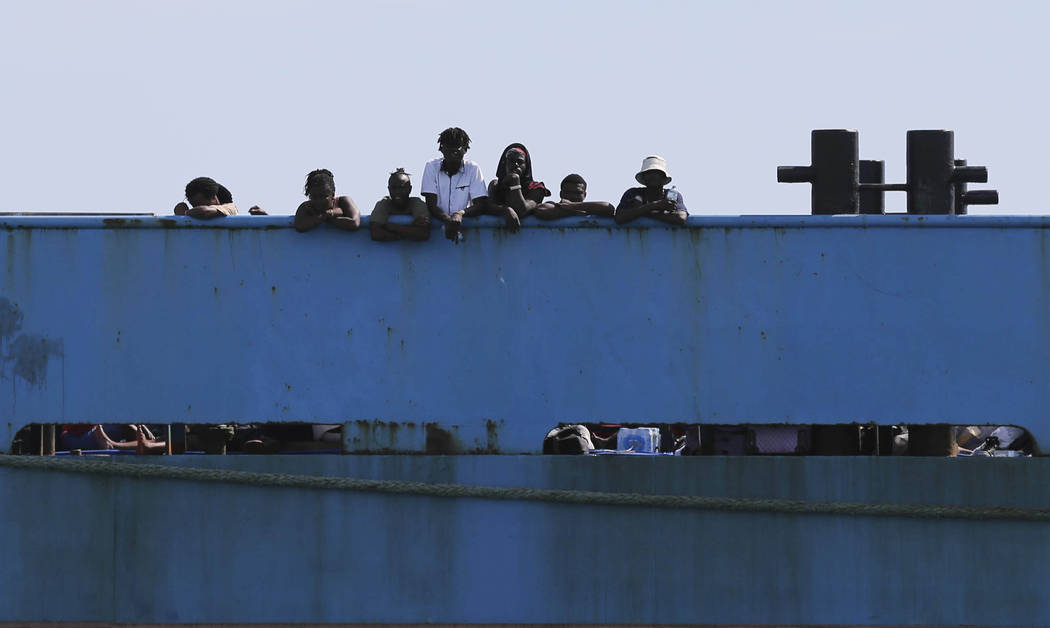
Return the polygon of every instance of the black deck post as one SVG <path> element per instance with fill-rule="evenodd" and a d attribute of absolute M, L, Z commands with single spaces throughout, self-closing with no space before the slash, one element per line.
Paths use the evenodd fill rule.
<path fill-rule="evenodd" d="M 812 184 L 811 195 L 811 211 L 813 215 L 844 214 L 856 214 L 860 211 L 859 188 L 859 152 L 857 131 L 842 129 L 812 130 L 811 137 L 811 166 L 778 166 L 778 182 L 808 182 Z"/>
<path fill-rule="evenodd" d="M 884 200 L 885 194 L 883 189 L 862 189 L 859 193 L 859 208 L 861 214 L 885 214 Z M 859 183 L 864 184 L 885 184 L 884 165 L 883 160 L 860 160 L 859 169 Z"/>

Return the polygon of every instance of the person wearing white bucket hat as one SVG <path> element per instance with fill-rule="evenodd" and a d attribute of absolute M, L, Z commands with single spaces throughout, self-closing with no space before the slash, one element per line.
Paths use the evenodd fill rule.
<path fill-rule="evenodd" d="M 661 156 L 651 155 L 643 159 L 641 170 L 635 176 L 636 180 L 644 186 L 627 189 L 616 208 L 614 219 L 619 224 L 624 224 L 640 217 L 647 217 L 678 226 L 685 226 L 688 215 L 683 196 L 675 189 L 665 191 L 664 187 L 673 180 L 668 176 L 666 162 Z"/>

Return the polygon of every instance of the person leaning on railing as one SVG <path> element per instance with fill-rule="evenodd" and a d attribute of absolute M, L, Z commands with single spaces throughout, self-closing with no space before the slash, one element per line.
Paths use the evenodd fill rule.
<path fill-rule="evenodd" d="M 667 173 L 666 161 L 661 157 L 653 155 L 643 159 L 642 168 L 634 178 L 645 187 L 630 188 L 625 192 L 616 208 L 614 219 L 620 225 L 642 217 L 646 217 L 678 226 L 685 226 L 688 215 L 686 206 L 681 194 L 675 189 L 667 190 L 663 187 L 673 180 Z"/>
<path fill-rule="evenodd" d="M 543 200 L 551 194 L 542 182 L 533 180 L 531 156 L 523 144 L 513 143 L 504 149 L 499 160 L 496 173 L 497 177 L 488 185 L 488 205 L 483 210 L 467 209 L 465 215 L 470 216 L 484 213 L 504 218 L 508 229 L 514 232 L 519 231 L 521 219 L 532 213 Z"/>
<path fill-rule="evenodd" d="M 301 204 L 295 213 L 294 224 L 295 229 L 300 232 L 308 231 L 324 223 L 340 229 L 351 231 L 359 229 L 361 223 L 360 214 L 352 199 L 348 196 L 335 196 L 334 176 L 328 169 L 317 169 L 307 175 L 304 190 L 309 199 Z"/>
<path fill-rule="evenodd" d="M 478 164 L 464 158 L 470 146 L 470 138 L 462 128 L 452 127 L 441 132 L 438 139 L 439 150 L 443 156 L 426 162 L 422 179 L 421 190 L 432 218 L 445 224 L 445 236 L 454 242 L 458 239 L 464 214 L 470 206 L 472 212 L 484 212 L 488 201 L 484 177 Z"/>
<path fill-rule="evenodd" d="M 377 202 L 370 216 L 369 223 L 372 241 L 394 241 L 403 239 L 417 241 L 426 241 L 430 235 L 430 218 L 426 203 L 420 198 L 411 196 L 412 186 L 410 176 L 403 168 L 398 168 L 388 177 L 388 196 Z M 411 225 L 394 224 L 388 221 L 389 215 L 410 215 L 414 218 Z"/>
<path fill-rule="evenodd" d="M 237 215 L 237 210 L 232 200 L 232 194 L 224 187 L 211 178 L 205 177 L 199 177 L 192 180 L 186 185 L 185 192 L 186 202 L 179 202 L 174 209 L 175 215 L 184 215 L 201 219 L 207 219 L 225 216 Z"/>
<path fill-rule="evenodd" d="M 537 206 L 534 212 L 535 216 L 543 220 L 551 220 L 574 216 L 588 216 L 613 217 L 615 209 L 610 203 L 602 201 L 586 201 L 587 191 L 587 183 L 581 175 L 574 173 L 565 177 L 560 184 L 560 200 L 556 202 L 545 202 Z"/>

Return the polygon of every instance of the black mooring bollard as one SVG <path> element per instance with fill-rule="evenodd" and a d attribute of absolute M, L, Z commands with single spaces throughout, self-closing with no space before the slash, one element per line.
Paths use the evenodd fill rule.
<path fill-rule="evenodd" d="M 967 214 L 967 206 L 964 200 L 968 186 L 965 181 L 954 182 L 954 213 L 958 215 L 963 215 Z M 963 159 L 955 159 L 953 164 L 957 167 L 962 167 L 967 165 L 967 160 Z"/>
<path fill-rule="evenodd" d="M 881 184 L 885 183 L 884 172 L 884 162 L 880 160 L 859 160 L 859 180 L 861 187 L 859 194 L 859 209 L 861 214 L 885 214 L 883 189 L 865 188 L 863 184 Z"/>
<path fill-rule="evenodd" d="M 787 183 L 808 182 L 812 184 L 811 193 L 811 214 L 855 214 L 860 212 L 859 187 L 858 131 L 841 129 L 812 130 L 811 137 L 811 166 L 778 166 L 777 181 Z"/>
<path fill-rule="evenodd" d="M 997 190 L 977 190 L 969 191 L 968 186 L 966 181 L 957 181 L 954 183 L 955 205 L 955 213 L 961 215 L 968 214 L 968 205 L 993 205 L 998 204 L 999 200 Z M 963 159 L 955 160 L 956 171 L 959 172 L 961 168 L 967 166 L 967 160 Z M 983 182 L 987 180 L 987 173 L 985 168 Z"/>
<path fill-rule="evenodd" d="M 884 195 L 885 191 L 905 191 L 907 195 L 907 213 L 912 214 L 965 214 L 969 204 L 998 204 L 998 193 L 994 190 L 967 191 L 967 183 L 983 183 L 987 181 L 987 168 L 980 166 L 967 166 L 965 160 L 954 160 L 954 133 L 947 130 L 912 130 L 907 132 L 907 183 L 890 184 L 884 183 L 884 164 L 880 161 L 858 159 L 858 136 L 856 131 L 840 129 L 812 130 L 811 141 L 811 166 L 778 166 L 777 182 L 808 182 L 812 184 L 811 210 L 813 214 L 885 214 Z"/>
<path fill-rule="evenodd" d="M 916 130 L 907 132 L 907 174 L 908 214 L 941 214 L 966 213 L 965 206 L 969 204 L 997 204 L 997 191 L 979 191 L 975 193 L 966 191 L 966 183 L 986 183 L 988 177 L 987 168 L 980 166 L 967 166 L 965 160 L 954 160 L 954 135 L 952 131 L 940 130 Z"/>
<path fill-rule="evenodd" d="M 938 130 L 913 130 L 907 132 L 907 213 L 912 214 L 950 214 L 954 212 L 954 194 L 952 177 L 954 173 L 954 137 L 952 131 Z"/>
<path fill-rule="evenodd" d="M 998 190 L 972 190 L 965 192 L 963 200 L 963 206 L 974 205 L 995 205 L 999 203 Z"/>

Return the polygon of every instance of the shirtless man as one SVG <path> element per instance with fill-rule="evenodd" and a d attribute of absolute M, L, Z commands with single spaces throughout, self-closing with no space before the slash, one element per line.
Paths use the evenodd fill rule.
<path fill-rule="evenodd" d="M 351 198 L 347 196 L 336 196 L 334 178 L 331 172 L 325 169 L 311 171 L 307 176 L 304 191 L 310 200 L 303 202 L 297 209 L 294 220 L 294 226 L 297 231 L 304 232 L 326 223 L 337 228 L 350 231 L 357 230 L 360 226 L 360 213 Z"/>
<path fill-rule="evenodd" d="M 552 220 L 565 217 L 576 216 L 590 216 L 613 217 L 615 209 L 610 203 L 601 201 L 586 201 L 587 191 L 587 184 L 581 175 L 573 173 L 565 177 L 560 184 L 560 202 L 545 202 L 537 206 L 534 212 L 536 217 L 545 220 Z"/>
<path fill-rule="evenodd" d="M 174 211 L 175 215 L 184 215 L 196 218 L 207 219 L 224 216 L 237 215 L 237 210 L 232 201 L 232 195 L 222 186 L 212 179 L 207 177 L 199 177 L 190 181 L 185 188 L 185 196 L 188 203 L 181 202 L 175 206 Z"/>
<path fill-rule="evenodd" d="M 420 198 L 411 196 L 412 186 L 409 174 L 402 168 L 398 168 L 388 179 L 388 196 L 377 202 L 370 216 L 370 225 L 371 239 L 377 241 L 393 241 L 403 239 L 417 241 L 426 241 L 430 235 L 430 218 L 426 203 Z M 412 225 L 397 224 L 388 222 L 389 215 L 408 215 L 413 215 Z"/>

